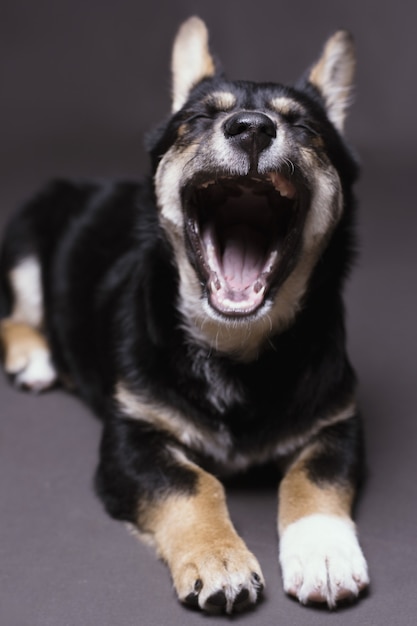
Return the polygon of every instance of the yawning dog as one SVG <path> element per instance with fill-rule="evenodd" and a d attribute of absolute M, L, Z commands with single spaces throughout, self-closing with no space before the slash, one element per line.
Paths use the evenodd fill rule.
<path fill-rule="evenodd" d="M 355 598 L 368 583 L 367 568 L 350 514 L 362 468 L 362 428 L 355 400 L 355 375 L 346 353 L 342 288 L 353 257 L 354 198 L 352 192 L 358 169 L 342 135 L 353 79 L 355 60 L 352 39 L 342 30 L 328 39 L 320 58 L 295 86 L 227 80 L 210 53 L 205 23 L 194 17 L 183 23 L 176 38 L 172 58 L 173 94 L 172 114 L 149 138 L 153 175 L 146 181 L 110 183 L 55 181 L 27 203 L 10 222 L 1 254 L 2 316 L 1 329 L 5 368 L 19 386 L 40 391 L 60 381 L 75 390 L 103 418 L 103 432 L 96 486 L 109 514 L 130 523 L 153 545 L 170 570 L 179 600 L 210 612 L 240 610 L 256 603 L 265 584 L 260 565 L 232 526 L 220 478 L 268 463 L 276 464 L 284 474 L 279 487 L 279 557 L 285 591 L 303 602 L 322 602 L 333 608 L 340 600 Z"/>

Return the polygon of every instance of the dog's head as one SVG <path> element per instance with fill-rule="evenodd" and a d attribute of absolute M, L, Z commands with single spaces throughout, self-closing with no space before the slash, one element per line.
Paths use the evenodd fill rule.
<path fill-rule="evenodd" d="M 355 177 L 356 168 L 341 138 L 355 66 L 353 43 L 347 32 L 339 31 L 329 39 L 320 58 L 300 84 L 292 88 L 273 83 L 264 84 L 226 80 L 217 69 L 208 47 L 208 35 L 204 22 L 192 17 L 182 25 L 175 41 L 172 61 L 173 83 L 173 115 L 157 135 L 152 148 L 155 170 L 155 187 L 161 223 L 171 242 L 179 272 L 180 290 L 179 306 L 185 323 L 199 341 L 246 358 L 252 358 L 268 335 L 288 325 L 299 308 L 315 268 L 345 210 L 345 196 Z"/>

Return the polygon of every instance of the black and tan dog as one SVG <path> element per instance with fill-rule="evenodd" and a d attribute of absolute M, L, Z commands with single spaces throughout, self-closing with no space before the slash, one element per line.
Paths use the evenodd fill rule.
<path fill-rule="evenodd" d="M 22 386 L 35 390 L 46 389 L 58 379 L 70 383 L 103 419 L 104 427 L 96 485 L 110 515 L 135 525 L 168 564 L 179 599 L 208 611 L 241 609 L 256 602 L 265 584 L 260 566 L 236 532 L 228 515 L 223 488 L 217 477 L 268 462 L 278 463 L 285 474 L 279 488 L 280 561 L 285 590 L 303 603 L 318 601 L 333 607 L 342 599 L 356 597 L 368 583 L 367 566 L 357 540 L 351 509 L 361 469 L 361 427 L 355 402 L 355 375 L 346 355 L 342 287 L 352 258 L 354 205 L 351 189 L 358 170 L 341 136 L 355 65 L 352 40 L 342 30 L 329 39 L 318 62 L 296 87 L 226 80 L 209 53 L 206 27 L 197 17 L 181 26 L 173 50 L 173 116 L 150 137 L 153 181 L 104 184 L 56 181 L 25 205 L 9 226 L 2 252 L 2 286 L 4 310 L 1 331 L 6 371 Z"/>

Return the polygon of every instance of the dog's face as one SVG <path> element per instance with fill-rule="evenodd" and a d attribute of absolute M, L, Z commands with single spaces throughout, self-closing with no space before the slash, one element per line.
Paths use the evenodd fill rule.
<path fill-rule="evenodd" d="M 199 19 L 191 18 L 180 29 L 173 51 L 173 115 L 153 149 L 156 164 L 155 185 L 161 223 L 171 241 L 180 275 L 180 308 L 189 327 L 198 340 L 225 351 L 240 353 L 243 358 L 251 358 L 267 335 L 287 325 L 298 310 L 315 266 L 344 210 L 344 188 L 353 164 L 340 139 L 353 75 L 354 59 L 352 42 L 346 33 L 338 32 L 329 40 L 319 61 L 299 88 L 289 88 L 281 85 L 229 81 L 218 75 L 207 45 L 207 30 Z M 250 333 L 250 341 L 242 344 Z"/>

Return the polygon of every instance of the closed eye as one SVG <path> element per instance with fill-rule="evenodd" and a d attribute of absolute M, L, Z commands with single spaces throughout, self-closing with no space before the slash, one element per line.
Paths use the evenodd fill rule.
<path fill-rule="evenodd" d="M 320 133 L 314 128 L 313 124 L 297 111 L 291 111 L 285 114 L 281 114 L 283 119 L 287 124 L 293 128 L 302 130 L 307 133 L 311 136 L 317 137 Z"/>
<path fill-rule="evenodd" d="M 184 122 L 189 123 L 191 123 L 199 119 L 212 119 L 213 115 L 211 115 L 208 113 L 196 113 L 194 114 L 189 116 L 184 119 Z"/>
<path fill-rule="evenodd" d="M 310 124 L 303 122 L 299 122 L 291 125 L 295 128 L 298 128 L 308 132 L 309 133 L 314 136 L 318 136 L 319 135 L 318 131 L 313 128 Z"/>

